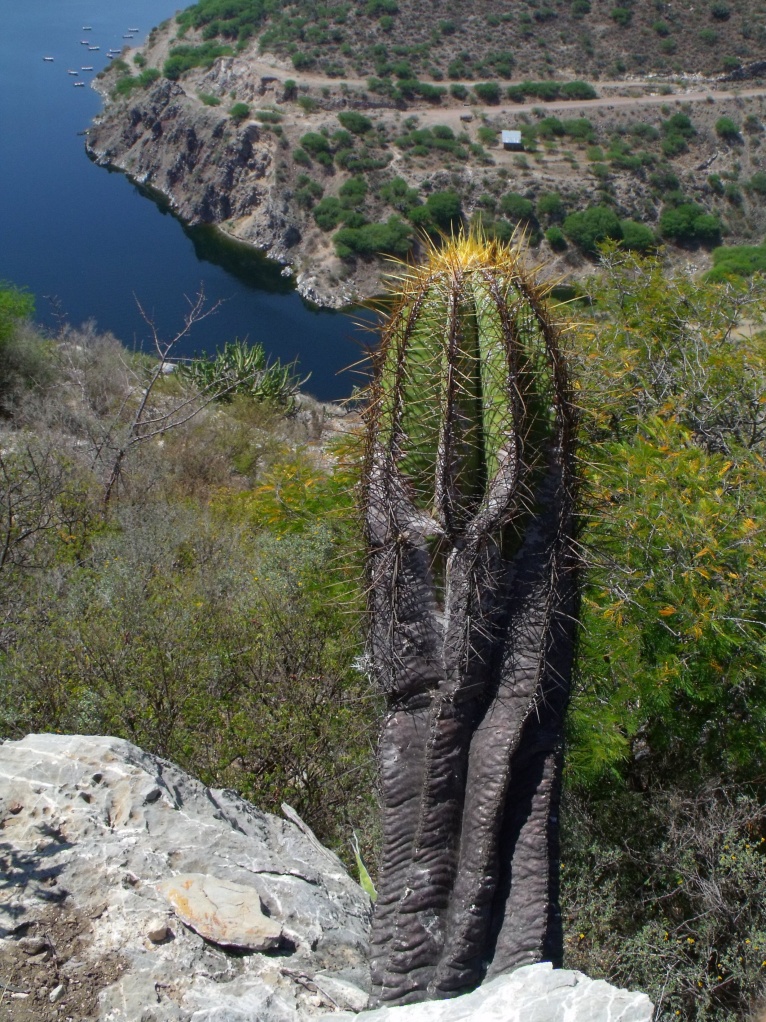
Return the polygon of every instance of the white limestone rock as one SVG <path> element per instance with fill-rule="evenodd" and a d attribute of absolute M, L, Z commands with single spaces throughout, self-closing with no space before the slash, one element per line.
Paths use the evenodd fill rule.
<path fill-rule="evenodd" d="M 364 997 L 369 984 L 368 958 L 369 898 L 348 876 L 341 862 L 304 828 L 259 811 L 230 791 L 209 789 L 179 768 L 116 738 L 33 734 L 21 741 L 0 743 L 0 841 L 7 881 L 0 910 L 0 960 L 30 962 L 29 953 L 51 935 L 56 947 L 57 1008 L 63 1017 L 86 1017 L 86 1004 L 73 1001 L 91 984 L 98 995 L 97 1016 L 104 1022 L 251 1022 L 299 1022 L 337 1007 L 329 992 L 334 974 Z M 184 924 L 184 912 L 172 913 L 164 895 L 183 874 L 202 875 L 201 886 L 218 901 L 224 889 L 253 915 L 256 904 L 264 908 L 261 924 L 269 934 L 263 951 L 233 953 L 228 945 L 248 946 L 245 933 L 200 928 L 207 940 Z M 66 919 L 77 938 L 67 946 L 55 927 Z M 324 996 L 312 977 L 318 972 L 332 979 Z M 168 928 L 163 940 L 157 940 L 160 921 Z"/>
<path fill-rule="evenodd" d="M 647 995 L 617 988 L 601 980 L 592 980 L 580 972 L 562 969 L 554 970 L 549 962 L 526 966 L 488 982 L 473 992 L 450 1000 L 434 1001 L 399 1007 L 386 1007 L 356 1015 L 345 1012 L 334 1016 L 334 1022 L 459 1022 L 579 1022 L 652 1022 L 653 1006 Z"/>
<path fill-rule="evenodd" d="M 0 743 L 0 865 L 5 877 L 0 908 L 0 974 L 14 977 L 13 997 L 33 998 L 39 1020 L 96 1019 L 106 1022 L 305 1022 L 329 1015 L 336 1022 L 648 1022 L 653 1010 L 648 997 L 545 964 L 524 967 L 455 999 L 365 1012 L 369 991 L 368 936 L 371 908 L 367 895 L 347 875 L 341 863 L 293 813 L 289 822 L 261 812 L 229 791 L 209 789 L 173 765 L 116 738 L 34 734 L 21 741 Z M 263 950 L 246 951 L 262 938 L 248 942 L 253 926 L 268 931 Z M 193 889 L 195 906 L 181 904 Z"/>

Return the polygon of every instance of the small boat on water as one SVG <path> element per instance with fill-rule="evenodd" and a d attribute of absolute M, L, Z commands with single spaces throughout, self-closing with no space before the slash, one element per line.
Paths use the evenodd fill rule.
<path fill-rule="evenodd" d="M 54 61 L 54 57 L 50 56 L 45 56 L 44 55 L 43 60 L 47 62 L 52 62 Z"/>
<path fill-rule="evenodd" d="M 98 46 L 88 46 L 89 51 L 97 51 L 101 48 Z"/>
<path fill-rule="evenodd" d="M 82 29 L 82 31 L 90 31 L 92 30 L 92 26 L 83 26 Z"/>
<path fill-rule="evenodd" d="M 74 82 L 74 87 L 85 87 L 85 83 L 83 82 L 76 82 L 75 84 Z"/>
<path fill-rule="evenodd" d="M 134 37 L 130 34 L 123 34 L 123 38 L 126 39 L 131 39 Z"/>
<path fill-rule="evenodd" d="M 87 40 L 82 40 L 80 41 L 81 45 L 89 46 L 89 41 Z"/>
<path fill-rule="evenodd" d="M 79 72 L 75 70 L 70 69 L 66 72 L 70 75 L 74 76 L 78 76 Z"/>
<path fill-rule="evenodd" d="M 83 71 L 92 71 L 94 70 L 93 66 L 82 66 L 81 69 Z"/>
<path fill-rule="evenodd" d="M 128 32 L 132 33 L 136 33 L 140 30 L 137 28 L 130 28 L 129 27 Z"/>

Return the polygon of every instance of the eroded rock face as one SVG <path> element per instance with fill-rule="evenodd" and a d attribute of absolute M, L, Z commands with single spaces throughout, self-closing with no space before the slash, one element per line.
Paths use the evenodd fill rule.
<path fill-rule="evenodd" d="M 300 239 L 300 233 L 289 218 L 288 207 L 274 181 L 275 140 L 251 121 L 240 125 L 216 109 L 195 104 L 179 84 L 165 79 L 132 100 L 130 106 L 117 115 L 111 108 L 96 119 L 88 135 L 86 150 L 98 164 L 122 169 L 138 182 L 166 196 L 174 212 L 187 223 L 217 225 L 238 223 L 237 236 L 266 252 L 271 258 L 287 261 L 289 251 Z"/>
<path fill-rule="evenodd" d="M 349 878 L 338 858 L 296 825 L 261 812 L 231 792 L 207 788 L 176 767 L 116 738 L 38 735 L 0 745 L 0 855 L 5 880 L 0 915 L 0 973 L 8 976 L 11 963 L 16 986 L 39 1004 L 35 1019 L 44 1020 L 54 1005 L 61 1018 L 96 1018 L 110 1022 L 236 1022 L 257 1018 L 263 1022 L 297 1022 L 337 1007 L 359 1009 L 366 1001 L 370 904 L 367 895 Z M 225 916 L 207 925 L 185 914 L 175 892 L 195 873 L 194 888 Z M 263 906 L 264 950 L 246 950 L 257 906 Z M 32 961 L 39 957 L 42 981 L 28 982 Z M 197 916 L 205 916 L 204 903 L 197 901 Z M 92 1008 L 87 1007 L 86 990 L 92 992 Z"/>

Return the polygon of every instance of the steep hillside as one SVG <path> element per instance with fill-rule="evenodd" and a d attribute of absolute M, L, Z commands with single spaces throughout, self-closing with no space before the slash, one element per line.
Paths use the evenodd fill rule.
<path fill-rule="evenodd" d="M 198 30 L 206 42 L 215 39 L 244 48 L 257 36 L 260 50 L 288 57 L 299 71 L 313 69 L 334 77 L 386 76 L 457 79 L 538 76 L 561 72 L 592 77 L 650 71 L 716 73 L 761 56 L 766 38 L 766 4 L 761 0 L 711 0 L 698 4 L 667 0 L 529 0 L 513 5 L 492 0 L 432 0 L 425 9 L 421 0 L 366 0 L 319 4 L 311 0 L 280 4 L 274 0 L 201 0 L 178 19 L 183 34 L 192 37 Z"/>
<path fill-rule="evenodd" d="M 541 257 L 554 260 L 554 272 L 584 272 L 597 242 L 611 236 L 642 252 L 661 242 L 702 269 L 710 265 L 709 250 L 720 242 L 759 244 L 766 229 L 766 175 L 762 168 L 766 91 L 761 62 L 734 73 L 747 79 L 647 74 L 652 67 L 668 67 L 675 20 L 670 5 L 661 4 L 664 20 L 649 31 L 644 24 L 659 8 L 638 2 L 632 7 L 586 12 L 587 0 L 534 11 L 532 35 L 524 36 L 524 13 L 505 14 L 495 5 L 463 4 L 462 20 L 446 18 L 454 6 L 437 2 L 435 17 L 416 25 L 414 4 L 382 0 L 330 9 L 297 5 L 271 11 L 269 3 L 203 0 L 152 33 L 144 50 L 125 52 L 99 82 L 108 106 L 88 136 L 88 151 L 98 162 L 121 169 L 167 198 L 181 219 L 213 224 L 286 264 L 305 296 L 322 304 L 342 305 L 380 290 L 381 255 L 403 256 L 420 246 L 422 235 L 480 220 L 488 232 L 504 238 L 521 222 Z M 672 65 L 696 71 L 723 67 L 724 41 L 742 59 L 759 55 L 745 37 L 760 24 L 759 4 L 749 12 L 720 3 L 684 14 L 684 32 Z M 522 148 L 509 152 L 498 143 L 505 128 L 521 130 Z M 592 23 L 594 43 L 583 49 L 585 26 Z M 625 73 L 637 53 L 643 75 Z"/>

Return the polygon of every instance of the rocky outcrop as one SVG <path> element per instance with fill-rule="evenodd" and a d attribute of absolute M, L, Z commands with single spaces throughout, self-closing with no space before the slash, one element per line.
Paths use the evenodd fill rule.
<path fill-rule="evenodd" d="M 116 738 L 38 735 L 0 745 L 0 869 L 5 879 L 0 915 L 0 976 L 10 984 L 19 1009 L 28 1003 L 31 1019 L 99 1019 L 111 1022 L 246 1022 L 297 1022 L 338 1007 L 359 1009 L 367 1003 L 369 898 L 348 876 L 340 861 L 305 828 L 261 812 L 229 791 L 208 789 L 174 766 Z"/>
<path fill-rule="evenodd" d="M 253 121 L 240 124 L 214 107 L 207 107 L 188 95 L 179 84 L 162 78 L 154 87 L 134 95 L 126 105 L 112 104 L 91 126 L 85 148 L 96 163 L 125 171 L 136 182 L 164 196 L 175 213 L 188 224 L 237 225 L 236 236 L 264 251 L 270 258 L 287 262 L 290 250 L 300 239 L 299 231 L 289 218 L 288 205 L 275 182 L 275 137 L 267 134 Z"/>
<path fill-rule="evenodd" d="M 327 1017 L 344 1022 L 446 1022 L 651 1022 L 652 1007 L 648 997 L 545 964 L 525 967 L 483 985 L 473 993 L 448 1000 L 367 1012 L 370 899 L 287 806 L 291 823 L 261 812 L 230 791 L 209 789 L 177 767 L 117 738 L 33 734 L 21 741 L 0 743 L 0 987 L 5 1017 L 17 1022 L 305 1022 Z"/>
<path fill-rule="evenodd" d="M 752 80 L 766 77 L 766 60 L 759 60 L 739 67 L 728 73 L 721 76 L 717 79 L 721 82 L 734 82 Z"/>
<path fill-rule="evenodd" d="M 525 967 L 486 983 L 472 993 L 451 1000 L 430 1002 L 394 1008 L 383 1008 L 356 1016 L 344 1013 L 335 1015 L 334 1022 L 349 1022 L 356 1017 L 359 1022 L 493 1022 L 651 1022 L 654 1007 L 645 994 L 618 989 L 603 981 L 595 981 L 576 971 L 554 970 L 549 962 Z"/>

